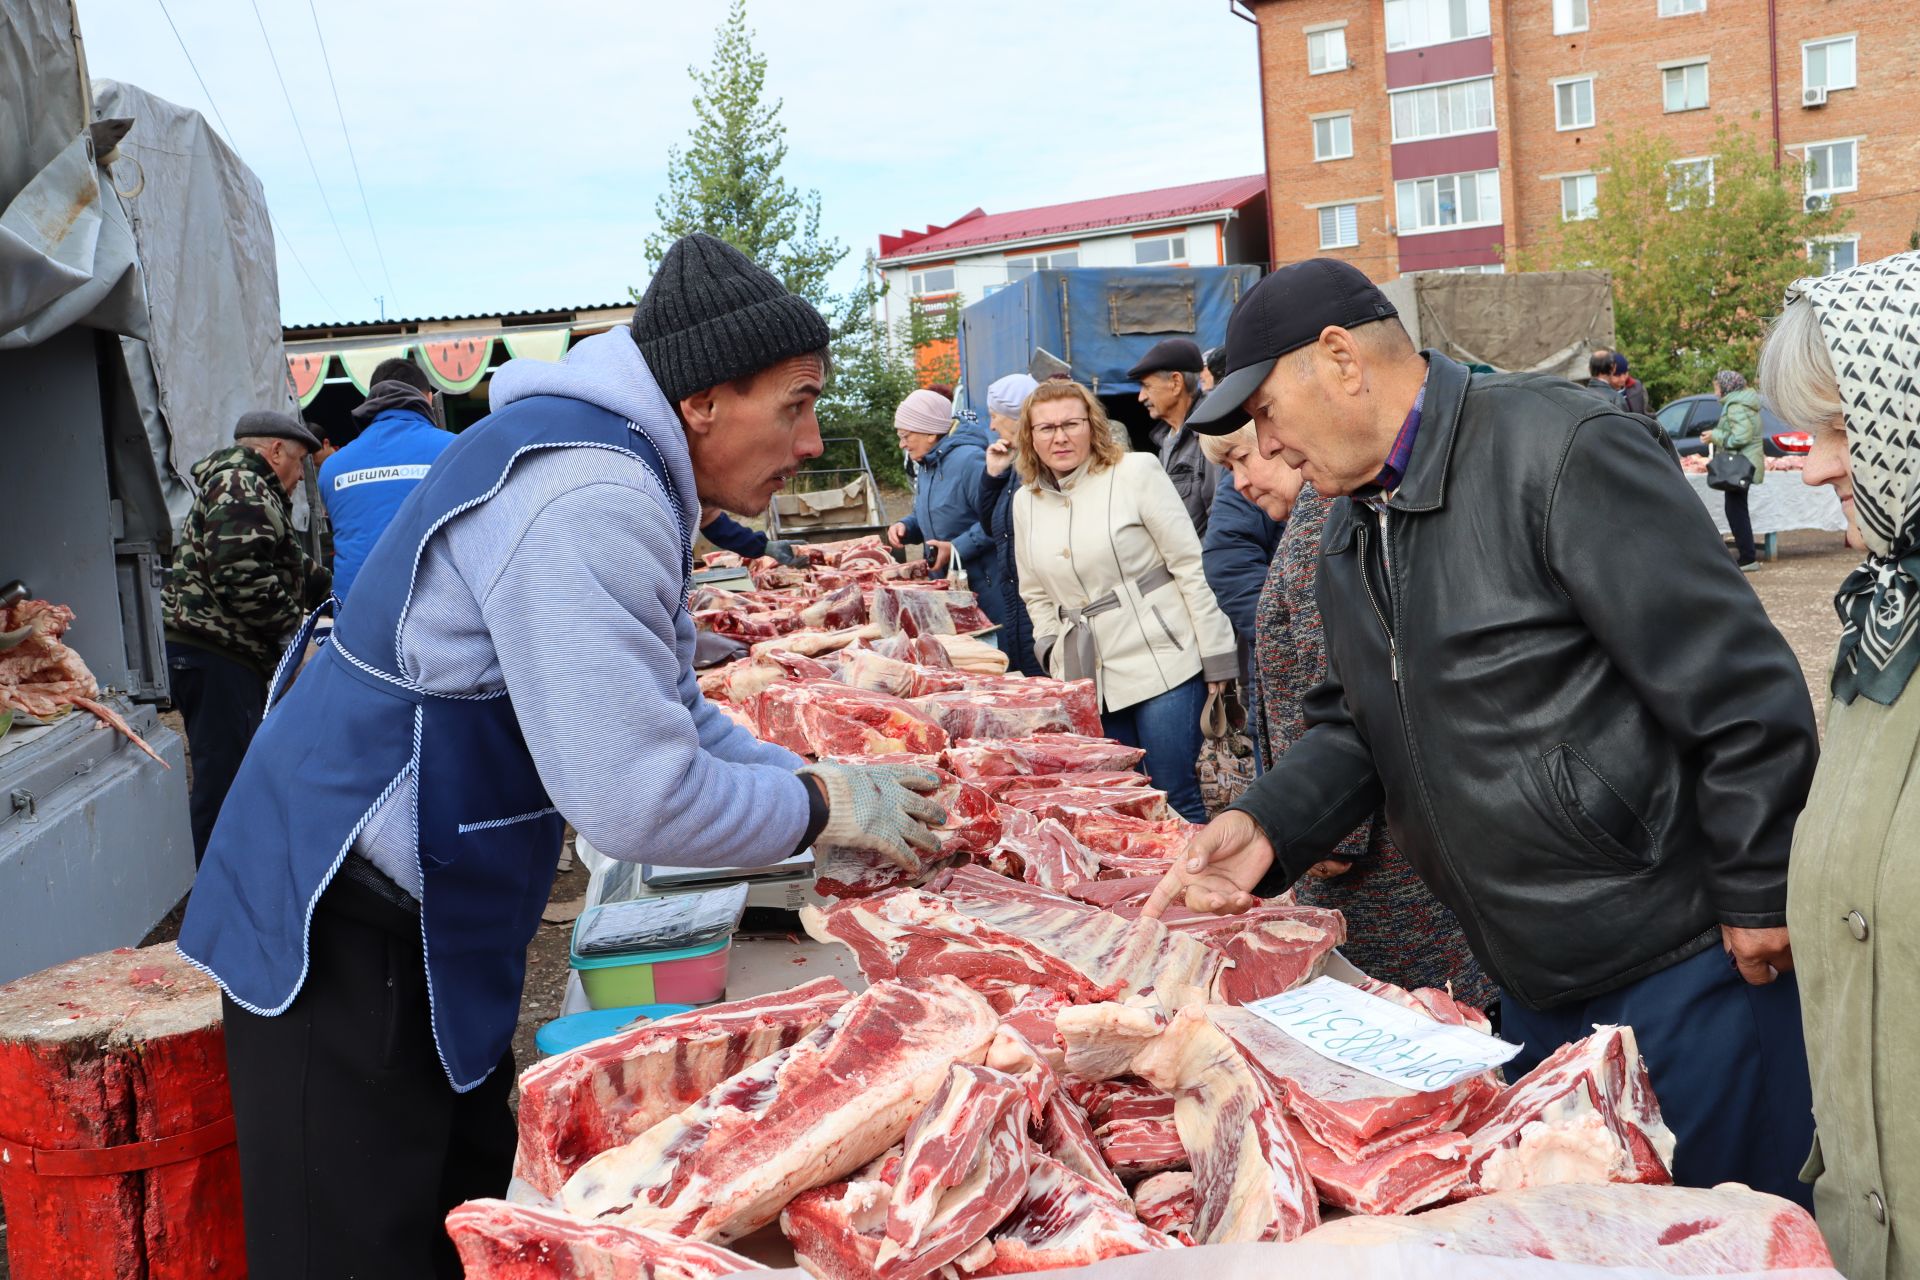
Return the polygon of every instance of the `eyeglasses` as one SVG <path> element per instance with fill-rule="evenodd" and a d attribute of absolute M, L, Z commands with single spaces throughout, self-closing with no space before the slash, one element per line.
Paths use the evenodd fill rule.
<path fill-rule="evenodd" d="M 1090 426 L 1090 419 L 1086 417 L 1077 417 L 1057 423 L 1047 424 L 1033 424 L 1031 431 L 1035 438 L 1048 437 L 1073 433 L 1078 429 Z"/>

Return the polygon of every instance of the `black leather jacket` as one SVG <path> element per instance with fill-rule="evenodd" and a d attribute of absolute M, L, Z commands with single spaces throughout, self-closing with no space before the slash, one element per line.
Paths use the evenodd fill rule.
<path fill-rule="evenodd" d="M 1622 415 L 1567 381 L 1538 375 L 1471 376 L 1461 365 L 1432 352 L 1423 416 L 1406 479 L 1380 510 L 1351 498 L 1336 503 L 1323 536 L 1317 589 L 1333 676 L 1307 700 L 1308 733 L 1234 806 L 1254 816 L 1273 843 L 1277 861 L 1258 891 L 1278 893 L 1383 802 L 1396 843 L 1460 921 L 1481 963 L 1509 994 L 1535 1009 L 1570 1003 L 1626 985 L 1716 944 L 1719 926 L 1783 926 L 1789 842 L 1816 764 L 1817 740 L 1808 693 L 1795 657 L 1730 559 L 1664 435 L 1650 420 Z"/>

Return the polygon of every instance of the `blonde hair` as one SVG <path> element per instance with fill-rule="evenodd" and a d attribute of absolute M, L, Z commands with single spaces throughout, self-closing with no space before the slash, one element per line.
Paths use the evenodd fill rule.
<path fill-rule="evenodd" d="M 1117 464 L 1129 452 L 1116 436 L 1103 407 L 1097 397 L 1084 385 L 1061 379 L 1052 379 L 1039 384 L 1022 405 L 1015 440 L 1015 467 L 1023 482 L 1030 485 L 1051 471 L 1040 459 L 1032 439 L 1032 411 L 1038 404 L 1075 398 L 1083 405 L 1090 423 L 1091 463 L 1090 471 L 1098 472 Z"/>
<path fill-rule="evenodd" d="M 1207 460 L 1217 466 L 1228 467 L 1228 456 L 1237 448 L 1244 446 L 1251 448 L 1257 447 L 1254 425 L 1249 421 L 1234 431 L 1221 435 L 1200 435 L 1201 451 Z"/>
<path fill-rule="evenodd" d="M 1799 430 L 1813 432 L 1823 427 L 1843 411 L 1837 380 L 1815 308 L 1805 296 L 1793 299 L 1773 322 L 1759 357 L 1757 375 L 1763 397 L 1778 416 Z"/>

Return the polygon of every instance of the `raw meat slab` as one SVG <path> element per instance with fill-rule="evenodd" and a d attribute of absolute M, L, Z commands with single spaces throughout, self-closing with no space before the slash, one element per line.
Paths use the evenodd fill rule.
<path fill-rule="evenodd" d="M 992 1250 L 972 1252 L 957 1263 L 957 1270 L 964 1276 L 994 1276 L 1090 1265 L 1104 1259 L 1179 1247 L 1178 1242 L 1139 1221 L 1129 1200 L 1099 1186 L 1046 1155 L 1034 1153 L 1025 1198 L 991 1238 Z"/>
<path fill-rule="evenodd" d="M 1406 1217 L 1353 1217 L 1329 1223 L 1307 1237 L 1310 1242 L 1347 1245 L 1412 1244 L 1473 1256 L 1547 1259 L 1594 1266 L 1647 1268 L 1675 1275 L 1700 1276 L 1832 1267 L 1832 1258 L 1811 1215 L 1788 1201 L 1730 1182 L 1711 1189 L 1622 1184 L 1549 1186 L 1503 1193 Z"/>
<path fill-rule="evenodd" d="M 876 983 L 801 1041 L 722 1083 L 694 1105 L 655 1126 L 626 1146 L 602 1154 L 584 1164 L 562 1189 L 562 1207 L 586 1217 L 616 1216 L 622 1221 L 725 1244 L 766 1224 L 798 1193 L 843 1177 L 898 1142 L 955 1062 L 981 1062 L 1000 1020 L 985 1000 L 953 976 Z"/>
<path fill-rule="evenodd" d="M 835 978 L 821 978 L 790 990 L 709 1007 L 629 1029 L 535 1064 L 521 1074 L 515 1175 L 545 1195 L 556 1196 L 569 1177 L 590 1158 L 627 1142 L 699 1099 L 715 1085 L 816 1029 L 854 996 Z"/>
<path fill-rule="evenodd" d="M 1064 733 L 1035 737 L 988 741 L 958 740 L 948 750 L 946 766 L 960 777 L 1025 775 L 1132 769 L 1144 758 L 1144 750 L 1101 737 Z"/>
<path fill-rule="evenodd" d="M 649 1229 L 587 1221 L 562 1212 L 497 1200 L 465 1202 L 450 1212 L 445 1224 L 461 1258 L 467 1280 L 702 1280 L 767 1269 L 760 1264 L 717 1245 L 684 1239 Z"/>
<path fill-rule="evenodd" d="M 886 1237 L 876 1253 L 875 1272 L 883 1280 L 920 1280 L 966 1253 L 1012 1212 L 1025 1195 L 1029 1157 L 1029 1096 L 1027 1086 L 1012 1075 L 983 1066 L 958 1063 L 908 1131 L 887 1214 Z"/>
<path fill-rule="evenodd" d="M 1356 1213 L 1375 1215 L 1405 1214 L 1445 1199 L 1465 1179 L 1472 1142 L 1462 1134 L 1444 1131 L 1414 1138 L 1358 1162 L 1346 1162 L 1293 1122 L 1292 1135 L 1323 1202 Z"/>

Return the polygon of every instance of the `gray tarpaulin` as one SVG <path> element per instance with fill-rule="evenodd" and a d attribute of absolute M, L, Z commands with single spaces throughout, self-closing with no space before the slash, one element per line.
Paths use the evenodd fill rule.
<path fill-rule="evenodd" d="M 126 388 L 139 414 L 161 495 L 175 525 L 192 501 L 186 478 L 194 462 L 228 441 L 239 415 L 254 408 L 291 409 L 279 315 L 274 241 L 261 184 L 199 114 L 117 81 L 89 84 L 72 0 L 0 0 L 0 193 L 0 349 L 33 346 L 75 325 L 120 334 Z"/>
<path fill-rule="evenodd" d="M 1482 363 L 1506 372 L 1543 372 L 1585 380 L 1588 357 L 1596 346 L 1612 346 L 1615 336 L 1610 274 L 1600 271 L 1520 273 L 1500 275 L 1421 273 L 1383 285 L 1416 342 L 1467 363 Z"/>

